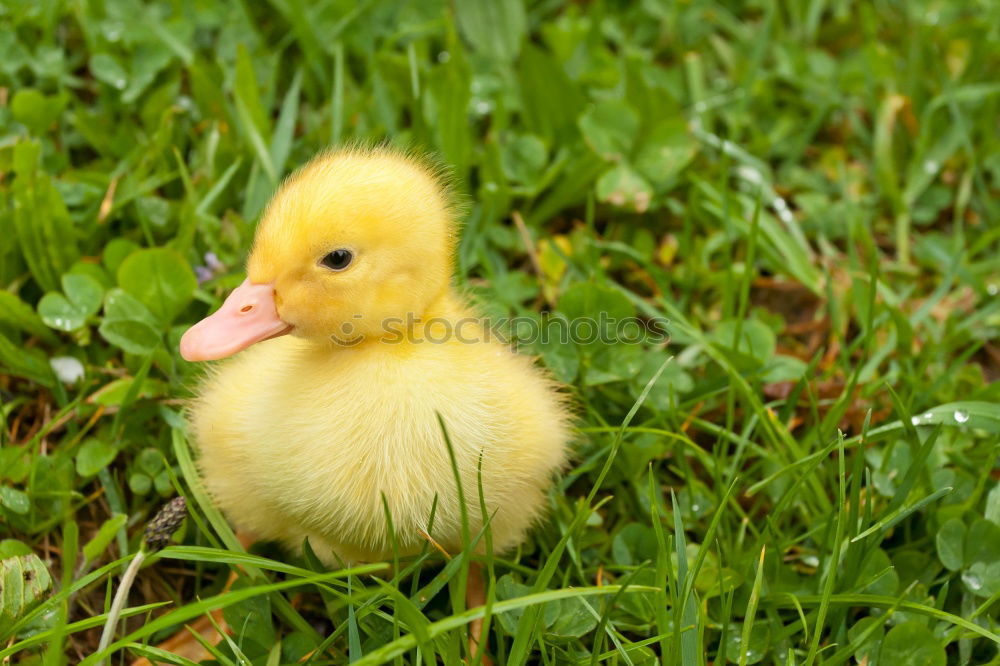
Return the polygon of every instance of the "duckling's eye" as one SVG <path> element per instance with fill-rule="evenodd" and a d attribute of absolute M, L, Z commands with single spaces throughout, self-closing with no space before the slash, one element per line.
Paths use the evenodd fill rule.
<path fill-rule="evenodd" d="M 321 260 L 321 264 L 326 267 L 336 271 L 343 270 L 349 266 L 353 258 L 353 254 L 349 250 L 343 249 L 338 249 L 329 253 Z"/>

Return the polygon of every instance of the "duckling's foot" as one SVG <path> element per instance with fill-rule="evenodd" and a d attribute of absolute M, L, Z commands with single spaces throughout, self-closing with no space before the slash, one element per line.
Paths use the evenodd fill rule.
<path fill-rule="evenodd" d="M 470 623 L 468 644 L 469 664 L 479 664 L 483 666 L 493 666 L 494 663 L 488 654 L 482 640 L 483 618 L 477 618 Z M 469 568 L 466 591 L 466 608 L 469 609 L 485 605 L 486 601 L 484 572 L 478 563 L 471 563 Z"/>

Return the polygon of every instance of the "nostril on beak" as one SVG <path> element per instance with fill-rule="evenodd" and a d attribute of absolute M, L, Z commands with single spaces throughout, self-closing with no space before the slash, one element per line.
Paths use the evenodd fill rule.
<path fill-rule="evenodd" d="M 240 309 L 241 314 L 242 313 L 247 313 L 253 310 L 254 306 L 252 304 L 249 304 L 244 306 Z"/>

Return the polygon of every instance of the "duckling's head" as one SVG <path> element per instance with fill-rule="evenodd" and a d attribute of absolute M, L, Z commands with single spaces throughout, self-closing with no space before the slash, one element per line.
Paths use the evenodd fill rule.
<path fill-rule="evenodd" d="M 388 334 L 386 323 L 420 317 L 449 289 L 454 232 L 453 217 L 448 196 L 437 173 L 418 161 L 397 152 L 381 148 L 346 150 L 320 155 L 289 178 L 272 199 L 258 227 L 247 265 L 247 280 L 231 293 L 219 310 L 187 331 L 181 341 L 181 354 L 189 361 L 212 360 L 227 357 L 257 342 L 288 333 L 308 339 L 346 341 L 377 338 Z"/>

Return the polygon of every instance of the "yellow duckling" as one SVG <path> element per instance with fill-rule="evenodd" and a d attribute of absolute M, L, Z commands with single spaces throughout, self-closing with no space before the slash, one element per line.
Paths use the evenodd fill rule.
<path fill-rule="evenodd" d="M 190 413 L 205 484 L 222 511 L 243 533 L 300 548 L 305 538 L 327 564 L 385 560 L 393 554 L 383 503 L 385 497 L 401 555 L 420 552 L 427 535 L 453 553 L 462 549 L 461 509 L 439 415 L 453 445 L 473 536 L 483 525 L 477 484 L 481 460 L 483 493 L 497 553 L 517 546 L 543 510 L 545 491 L 565 458 L 570 432 L 566 400 L 533 362 L 491 339 L 450 283 L 456 227 L 446 188 L 433 170 L 402 154 L 381 148 L 344 150 L 321 155 L 285 181 L 262 217 L 247 265 L 248 278 L 216 312 L 184 333 L 181 353 L 189 362 L 234 357 L 211 370 Z"/>

